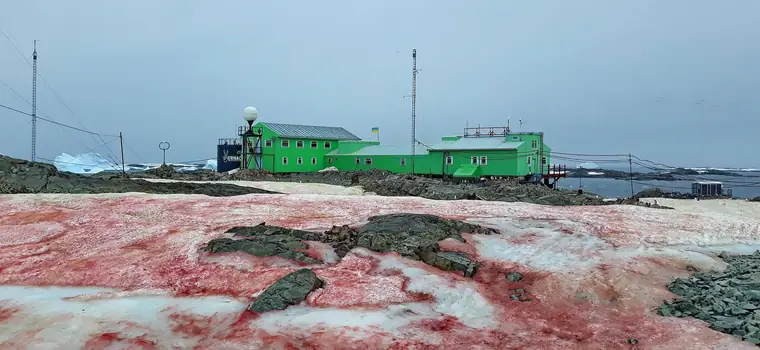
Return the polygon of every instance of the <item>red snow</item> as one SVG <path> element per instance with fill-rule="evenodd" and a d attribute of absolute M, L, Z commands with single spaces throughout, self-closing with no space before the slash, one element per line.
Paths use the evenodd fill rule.
<path fill-rule="evenodd" d="M 100 321 L 96 316 L 60 315 L 22 327 L 24 317 L 46 318 L 46 307 L 32 308 L 0 295 L 0 325 L 21 328 L 0 345 L 5 348 L 42 341 L 41 331 L 69 317 L 87 323 L 96 330 L 82 336 L 81 348 L 101 349 L 116 344 L 133 349 L 172 348 L 179 338 L 199 348 L 256 349 L 269 348 L 292 349 L 570 349 L 678 349 L 745 348 L 752 346 L 711 330 L 699 321 L 658 317 L 650 309 L 671 296 L 663 286 L 674 276 L 685 274 L 685 263 L 664 257 L 624 257 L 591 265 L 587 269 L 571 266 L 548 271 L 532 269 L 530 257 L 522 262 L 491 261 L 481 254 L 474 235 L 464 234 L 466 243 L 445 239 L 441 249 L 471 254 L 482 264 L 474 278 L 467 278 L 387 254 L 350 253 L 337 263 L 311 267 L 326 284 L 310 295 L 301 307 L 309 311 L 293 318 L 295 323 L 272 324 L 275 313 L 259 315 L 244 311 L 244 305 L 278 279 L 298 268 L 298 264 L 280 258 L 260 258 L 241 253 L 210 255 L 198 250 L 205 242 L 221 235 L 228 227 L 261 223 L 304 229 L 365 222 L 369 216 L 404 211 L 483 220 L 494 218 L 527 219 L 554 223 L 561 235 L 586 235 L 615 246 L 634 247 L 643 242 L 679 242 L 682 234 L 710 228 L 713 234 L 726 236 L 722 223 L 671 212 L 662 214 L 642 208 L 616 207 L 549 208 L 521 203 L 450 202 L 403 198 L 290 195 L 256 195 L 233 197 L 123 195 L 119 196 L 0 196 L 0 281 L 1 285 L 96 287 L 110 287 L 117 291 L 88 296 L 65 298 L 65 302 L 92 302 L 144 294 L 186 298 L 221 295 L 244 302 L 235 314 L 220 312 L 212 315 L 167 309 L 154 317 L 164 320 L 164 328 L 127 317 L 116 321 Z M 396 268 L 383 268 L 380 260 L 393 260 L 440 280 L 420 291 L 417 277 Z M 518 247 L 539 244 L 548 238 L 535 233 L 508 234 L 501 238 Z M 388 309 L 417 302 L 436 310 L 421 314 L 411 309 L 392 315 Z M 393 326 L 384 321 L 372 321 L 380 312 L 409 322 Z M 329 317 L 348 317 L 350 321 L 340 327 L 344 319 L 311 320 L 308 314 L 325 311 Z M 485 313 L 491 325 L 477 329 L 468 318 Z M 494 311 L 488 315 L 486 306 L 471 306 L 472 295 L 481 295 Z M 315 258 L 325 257 L 325 247 L 314 244 L 306 251 Z M 510 272 L 520 272 L 524 279 L 511 283 L 505 276 Z M 510 298 L 515 289 L 523 289 L 524 302 Z M 579 257 L 600 257 L 596 250 L 580 251 Z M 446 314 L 457 303 L 464 303 L 456 315 Z M 640 341 L 635 347 L 626 342 L 630 337 Z M 557 224 L 556 220 L 571 221 L 575 225 Z M 758 232 L 732 233 L 750 235 Z"/>

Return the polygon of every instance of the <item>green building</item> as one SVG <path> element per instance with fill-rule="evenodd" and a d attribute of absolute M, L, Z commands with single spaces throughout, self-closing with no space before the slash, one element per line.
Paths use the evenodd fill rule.
<path fill-rule="evenodd" d="M 512 133 L 508 127 L 466 128 L 463 135 L 443 137 L 440 142 L 430 145 L 418 145 L 412 158 L 410 146 L 383 145 L 376 141 L 365 141 L 341 127 L 315 126 L 260 122 L 253 126 L 261 136 L 260 151 L 251 157 L 259 156 L 261 167 L 269 171 L 280 173 L 313 172 L 332 167 L 342 171 L 380 169 L 398 173 L 438 176 L 445 175 L 458 178 L 501 177 L 522 177 L 533 174 L 550 174 L 551 150 L 543 141 L 544 133 Z M 249 168 L 255 168 L 257 163 L 249 161 Z"/>

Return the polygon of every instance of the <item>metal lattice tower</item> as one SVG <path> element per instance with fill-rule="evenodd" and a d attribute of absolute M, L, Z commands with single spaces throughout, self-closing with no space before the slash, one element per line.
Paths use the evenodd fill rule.
<path fill-rule="evenodd" d="M 413 61 L 413 66 L 412 93 L 411 102 L 412 136 L 412 148 L 411 152 L 412 156 L 411 163 L 411 173 L 415 175 L 415 166 L 416 144 L 417 140 L 416 139 L 416 82 L 418 71 L 416 62 L 417 58 L 416 49 L 413 49 L 412 55 Z"/>
<path fill-rule="evenodd" d="M 36 40 L 34 41 L 33 62 L 33 73 L 32 96 L 32 134 L 31 141 L 32 145 L 31 156 L 31 161 L 36 161 L 36 130 L 37 122 L 36 111 L 37 113 L 36 103 L 37 68 L 37 59 L 38 57 L 36 49 Z"/>

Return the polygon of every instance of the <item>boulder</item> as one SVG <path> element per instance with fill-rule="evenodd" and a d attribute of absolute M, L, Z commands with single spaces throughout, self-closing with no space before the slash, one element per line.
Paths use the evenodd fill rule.
<path fill-rule="evenodd" d="M 310 292 L 316 289 L 323 287 L 323 283 L 312 270 L 304 268 L 289 274 L 280 279 L 266 289 L 248 308 L 249 311 L 260 313 L 276 310 L 284 310 L 289 306 L 298 304 L 304 301 Z"/>

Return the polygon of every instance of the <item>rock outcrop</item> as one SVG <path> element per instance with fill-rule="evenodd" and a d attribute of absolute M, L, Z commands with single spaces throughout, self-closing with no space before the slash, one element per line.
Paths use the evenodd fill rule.
<path fill-rule="evenodd" d="M 0 194 L 31 193 L 114 193 L 137 192 L 160 194 L 202 194 L 212 196 L 231 196 L 255 193 L 276 193 L 274 192 L 254 188 L 223 184 L 171 183 L 155 183 L 142 180 L 125 179 L 116 174 L 109 174 L 96 177 L 90 177 L 58 171 L 53 165 L 28 161 L 0 155 Z"/>
<path fill-rule="evenodd" d="M 679 278 L 668 284 L 668 289 L 679 297 L 671 302 L 666 301 L 658 310 L 658 314 L 664 316 L 687 317 L 694 317 L 708 323 L 712 329 L 733 335 L 751 343 L 760 345 L 760 250 L 751 255 L 732 255 L 724 254 L 719 255 L 728 263 L 727 269 L 723 272 L 712 271 L 698 272 L 687 278 Z"/>
<path fill-rule="evenodd" d="M 304 301 L 308 295 L 314 290 L 322 287 L 323 283 L 312 270 L 304 268 L 289 274 L 277 281 L 265 290 L 248 308 L 249 311 L 260 313 L 276 310 L 284 310 L 289 306 L 298 304 Z"/>

